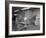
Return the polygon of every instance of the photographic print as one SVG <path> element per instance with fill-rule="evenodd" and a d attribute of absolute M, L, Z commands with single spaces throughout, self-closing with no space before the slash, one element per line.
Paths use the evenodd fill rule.
<path fill-rule="evenodd" d="M 28 36 L 39 35 L 44 35 L 44 25 L 43 27 L 44 22 L 43 24 L 44 20 L 43 22 L 44 19 L 43 16 L 44 18 L 43 13 L 43 8 L 44 10 L 43 6 L 44 8 L 43 4 L 45 3 L 39 3 L 35 4 L 37 3 L 33 4 L 35 3 L 23 2 L 25 3 L 9 3 L 9 8 L 8 6 L 9 9 L 8 14 L 9 12 L 8 19 L 9 17 L 8 24 L 8 29 L 7 27 L 8 31 L 8 35 L 11 36 L 23 36 L 30 35 Z M 27 3 L 28 3 L 28 4 L 27 5 Z"/>
<path fill-rule="evenodd" d="M 40 30 L 40 8 L 37 8 L 33 7 L 35 8 L 31 7 L 12 7 L 12 31 L 25 31 L 36 30 Z"/>

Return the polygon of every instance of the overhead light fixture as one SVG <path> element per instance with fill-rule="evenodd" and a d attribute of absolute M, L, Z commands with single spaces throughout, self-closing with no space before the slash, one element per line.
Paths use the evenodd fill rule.
<path fill-rule="evenodd" d="M 18 12 L 20 10 L 14 10 L 14 12 Z"/>
<path fill-rule="evenodd" d="M 27 20 L 27 17 L 24 17 L 24 20 Z"/>
<path fill-rule="evenodd" d="M 29 8 L 31 7 L 27 7 L 25 8 L 20 9 L 22 10 L 31 9 Z"/>
<path fill-rule="evenodd" d="M 14 14 L 14 16 L 17 16 L 19 14 Z"/>

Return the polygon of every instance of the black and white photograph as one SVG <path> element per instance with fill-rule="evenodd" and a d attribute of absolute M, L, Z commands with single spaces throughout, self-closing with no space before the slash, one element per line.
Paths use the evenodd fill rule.
<path fill-rule="evenodd" d="M 8 35 L 10 36 L 14 35 L 13 36 L 19 35 L 17 36 L 21 35 L 19 36 L 28 35 L 30 36 L 31 34 L 31 36 L 36 35 L 44 35 L 44 22 L 43 24 L 44 21 L 43 16 L 44 18 L 43 13 L 44 12 L 43 8 L 44 10 L 43 6 L 44 8 L 43 3 L 39 3 L 35 4 L 37 3 L 34 4 L 33 2 L 29 4 L 29 1 L 28 3 L 24 2 L 25 3 L 20 2 L 22 3 L 9 3 L 8 9 L 9 7 L 8 11 L 9 15 L 8 16 L 9 20 L 8 21 L 8 26 L 7 31 L 8 29 Z"/>
<path fill-rule="evenodd" d="M 40 8 L 36 8 L 24 7 L 12 7 L 12 31 L 27 31 L 36 30 L 40 30 Z"/>

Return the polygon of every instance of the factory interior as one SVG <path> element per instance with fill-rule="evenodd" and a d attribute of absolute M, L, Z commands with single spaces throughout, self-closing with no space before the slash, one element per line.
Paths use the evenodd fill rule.
<path fill-rule="evenodd" d="M 33 7 L 35 8 L 31 7 L 12 7 L 12 30 L 15 31 L 22 31 L 35 30 L 40 30 L 40 8 L 37 8 Z"/>

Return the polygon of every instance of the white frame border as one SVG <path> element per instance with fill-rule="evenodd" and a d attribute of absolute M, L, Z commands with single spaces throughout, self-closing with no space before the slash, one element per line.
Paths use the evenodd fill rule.
<path fill-rule="evenodd" d="M 39 33 L 43 33 L 43 6 L 41 5 L 29 5 L 25 4 L 27 5 L 21 4 L 9 4 L 9 35 L 16 35 L 27 34 L 34 34 Z M 40 24 L 40 30 L 38 30 L 32 31 L 34 30 L 30 31 L 13 31 L 12 33 L 12 6 L 17 7 L 31 7 L 40 8 L 40 22 L 41 26 Z"/>

